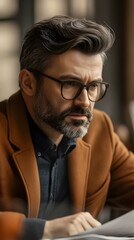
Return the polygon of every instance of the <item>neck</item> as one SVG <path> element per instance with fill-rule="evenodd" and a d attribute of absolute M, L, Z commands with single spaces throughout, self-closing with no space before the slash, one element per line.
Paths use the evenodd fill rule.
<path fill-rule="evenodd" d="M 36 118 L 31 115 L 31 116 L 33 119 L 33 120 L 36 124 L 42 131 L 43 133 L 47 135 L 50 140 L 57 145 L 59 145 L 59 144 L 61 141 L 63 137 L 63 134 L 62 134 L 58 132 L 53 128 L 47 124 L 43 122 L 38 121 Z"/>

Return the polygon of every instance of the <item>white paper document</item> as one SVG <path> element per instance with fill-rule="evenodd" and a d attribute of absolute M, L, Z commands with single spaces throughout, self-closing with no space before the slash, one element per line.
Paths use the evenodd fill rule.
<path fill-rule="evenodd" d="M 134 237 L 120 237 L 108 236 L 96 234 L 89 234 L 87 235 L 79 235 L 70 237 L 58 238 L 53 239 L 55 240 L 134 240 Z M 48 240 L 47 239 L 44 239 L 44 240 Z M 49 240 L 50 240 L 52 239 L 48 239 Z"/>

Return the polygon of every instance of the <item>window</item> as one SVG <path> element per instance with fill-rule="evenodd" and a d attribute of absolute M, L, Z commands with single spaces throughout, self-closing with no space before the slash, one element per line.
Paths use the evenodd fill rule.
<path fill-rule="evenodd" d="M 0 100 L 2 100 L 6 98 L 14 92 L 18 87 L 17 75 L 18 71 L 18 55 L 20 40 L 20 33 L 19 28 L 17 22 L 17 15 L 19 3 L 19 1 L 15 0 L 0 0 Z"/>

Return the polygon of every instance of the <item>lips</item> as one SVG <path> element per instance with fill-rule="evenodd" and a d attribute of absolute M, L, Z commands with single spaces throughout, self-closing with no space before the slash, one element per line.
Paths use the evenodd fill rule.
<path fill-rule="evenodd" d="M 84 114 L 73 113 L 66 115 L 74 119 L 79 120 L 83 120 L 88 119 L 89 122 L 91 122 L 93 117 L 92 116 L 91 114 L 90 117 L 88 113 L 88 115 L 86 114 L 87 115 Z"/>

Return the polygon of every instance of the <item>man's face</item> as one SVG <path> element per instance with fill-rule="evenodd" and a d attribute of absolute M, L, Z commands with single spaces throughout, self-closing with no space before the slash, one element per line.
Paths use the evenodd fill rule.
<path fill-rule="evenodd" d="M 94 103 L 89 100 L 87 94 L 87 90 L 83 89 L 81 93 L 76 99 L 72 100 L 65 100 L 61 95 L 61 85 L 58 83 L 46 77 L 43 77 L 41 86 L 37 89 L 33 104 L 33 109 L 35 117 L 39 125 L 42 125 L 44 129 L 50 128 L 52 132 L 57 132 L 66 136 L 75 138 L 79 137 L 83 137 L 87 132 L 89 126 L 92 119 L 92 114 Z M 85 84 L 95 80 L 102 79 L 102 60 L 100 54 L 92 56 L 87 55 L 75 50 L 71 50 L 62 54 L 54 56 L 49 67 L 44 72 L 44 73 L 57 79 L 63 80 L 74 79 L 78 80 Z"/>

